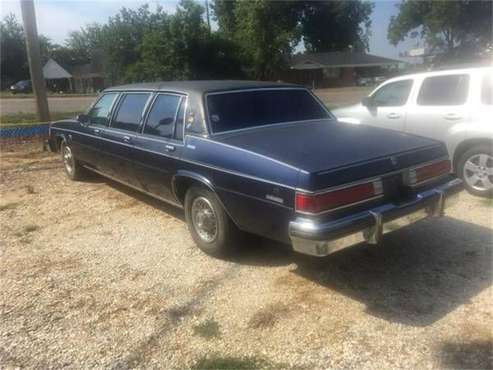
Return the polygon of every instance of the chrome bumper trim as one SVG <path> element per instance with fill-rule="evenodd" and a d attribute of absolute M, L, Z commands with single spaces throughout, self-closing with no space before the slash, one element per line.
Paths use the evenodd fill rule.
<path fill-rule="evenodd" d="M 443 216 L 445 208 L 449 207 L 457 200 L 459 193 L 463 188 L 462 180 L 455 179 L 432 189 L 418 193 L 413 200 L 404 204 L 389 203 L 352 215 L 333 221 L 322 223 L 302 217 L 290 222 L 289 227 L 289 234 L 294 250 L 300 253 L 321 257 L 326 256 L 339 250 L 361 242 L 366 242 L 370 244 L 378 244 L 382 241 L 383 235 L 426 218 Z"/>

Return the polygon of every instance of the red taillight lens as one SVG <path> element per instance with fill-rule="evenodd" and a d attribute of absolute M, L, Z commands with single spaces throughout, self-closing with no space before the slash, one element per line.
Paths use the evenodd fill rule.
<path fill-rule="evenodd" d="M 375 180 L 373 181 L 351 186 L 337 190 L 330 191 L 325 193 L 317 194 L 313 194 L 297 193 L 295 203 L 296 211 L 306 213 L 316 214 L 326 211 L 333 210 L 340 207 L 346 206 L 380 196 L 383 193 L 381 180 Z"/>
<path fill-rule="evenodd" d="M 451 170 L 451 165 L 450 160 L 446 159 L 426 165 L 415 168 L 409 171 L 409 185 L 416 185 L 425 181 L 444 175 L 448 174 Z"/>

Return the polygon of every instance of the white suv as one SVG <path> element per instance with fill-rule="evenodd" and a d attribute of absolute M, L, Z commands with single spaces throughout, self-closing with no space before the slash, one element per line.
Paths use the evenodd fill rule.
<path fill-rule="evenodd" d="M 474 68 L 437 71 L 403 76 L 387 80 L 373 91 L 358 104 L 332 111 L 340 121 L 355 124 L 366 124 L 434 138 L 445 142 L 456 174 L 463 179 L 468 190 L 474 194 L 484 196 L 493 196 L 493 67 Z"/>

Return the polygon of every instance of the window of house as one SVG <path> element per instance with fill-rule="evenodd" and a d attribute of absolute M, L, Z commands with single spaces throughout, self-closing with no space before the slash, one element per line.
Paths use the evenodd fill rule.
<path fill-rule="evenodd" d="M 140 124 L 142 117 L 144 109 L 149 98 L 150 94 L 146 93 L 129 93 L 124 95 L 118 109 L 116 116 L 111 125 L 111 127 L 136 132 Z"/>
<path fill-rule="evenodd" d="M 421 87 L 417 100 L 418 105 L 429 106 L 438 106 L 461 105 L 466 102 L 468 94 L 469 76 L 465 74 L 456 74 L 452 75 L 448 75 L 429 77 L 424 80 Z"/>
<path fill-rule="evenodd" d="M 111 108 L 115 100 L 119 93 L 107 93 L 102 96 L 91 109 L 88 114 L 89 118 L 89 123 L 92 124 L 107 126 L 109 122 L 109 116 Z"/>
<path fill-rule="evenodd" d="M 175 120 L 177 113 L 178 105 L 182 97 L 176 95 L 160 94 L 155 100 L 147 119 L 144 129 L 144 133 L 146 134 L 169 138 L 173 137 L 174 132 Z"/>
<path fill-rule="evenodd" d="M 403 80 L 389 83 L 383 86 L 376 91 L 371 97 L 373 104 L 377 106 L 401 106 L 405 105 L 407 101 L 412 87 L 413 82 L 410 78 L 409 80 Z"/>

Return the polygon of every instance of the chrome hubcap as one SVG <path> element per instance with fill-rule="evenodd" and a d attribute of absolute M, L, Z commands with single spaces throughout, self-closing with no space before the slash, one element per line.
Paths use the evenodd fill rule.
<path fill-rule="evenodd" d="M 464 168 L 464 179 L 468 185 L 474 189 L 481 191 L 488 191 L 493 189 L 493 157 L 488 154 L 483 153 L 471 156 L 465 163 Z"/>
<path fill-rule="evenodd" d="M 212 206 L 212 205 L 208 199 L 204 197 L 198 197 L 193 200 L 191 212 L 192 220 L 194 228 L 199 237 L 203 240 L 208 243 L 212 242 L 216 239 L 217 235 L 217 222 L 216 215 Z"/>
<path fill-rule="evenodd" d="M 63 153 L 63 159 L 64 165 L 66 169 L 69 174 L 72 174 L 74 166 L 73 161 L 73 156 L 70 147 L 66 146 L 64 146 Z"/>

